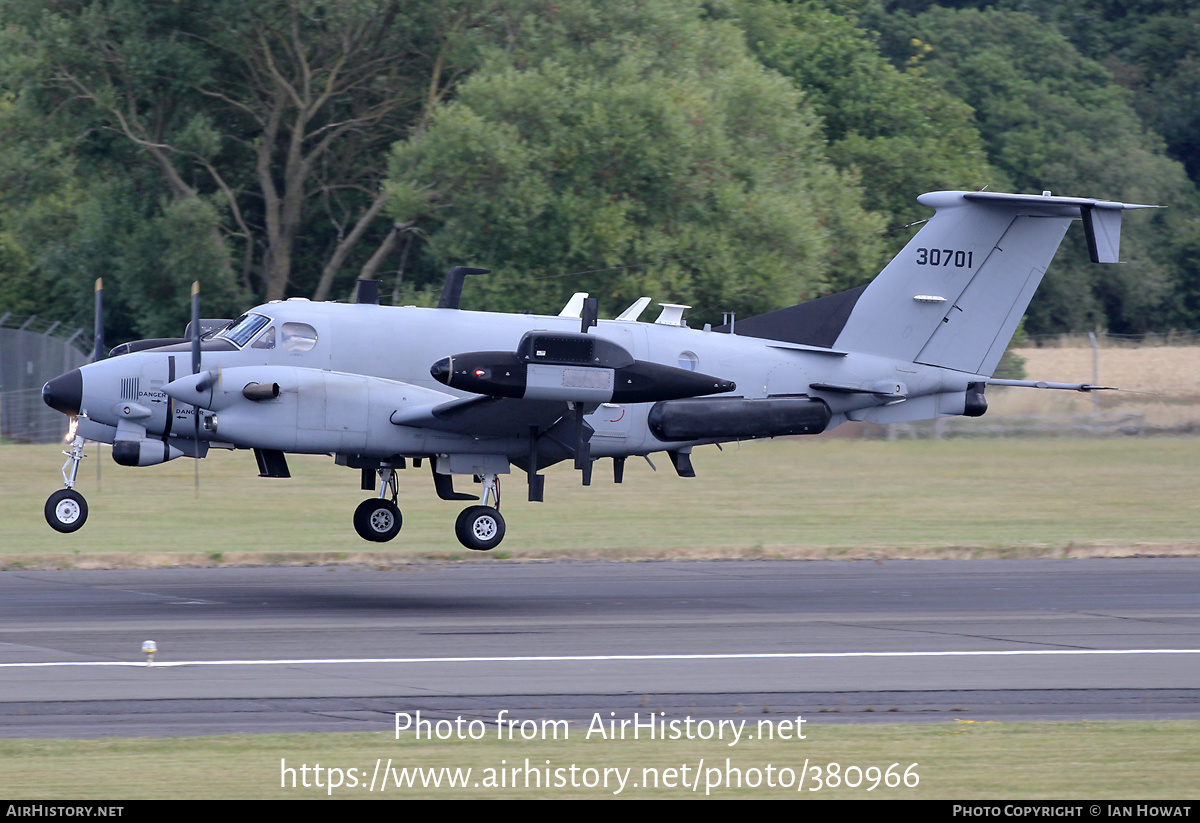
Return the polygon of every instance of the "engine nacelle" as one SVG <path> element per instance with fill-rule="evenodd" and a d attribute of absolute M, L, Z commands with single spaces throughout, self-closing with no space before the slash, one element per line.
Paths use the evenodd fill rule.
<path fill-rule="evenodd" d="M 218 372 L 202 372 L 172 381 L 162 389 L 175 400 L 217 412 L 204 417 L 204 432 L 235 445 L 288 452 L 366 454 L 369 444 L 389 455 L 417 447 L 405 440 L 419 435 L 394 427 L 389 419 L 397 410 L 431 407 L 454 400 L 452 395 L 411 384 L 363 375 L 287 366 L 248 366 L 226 368 Z"/>
<path fill-rule="evenodd" d="M 115 462 L 124 466 L 145 466 L 156 465 L 183 456 L 184 452 L 161 439 L 144 438 L 139 440 L 114 440 L 112 447 L 112 456 Z"/>
<path fill-rule="evenodd" d="M 610 341 L 588 334 L 539 331 L 524 334 L 515 352 L 472 352 L 454 355 L 436 362 L 430 369 L 431 376 L 445 385 L 468 392 L 500 397 L 592 403 L 638 403 L 702 396 L 733 391 L 737 385 L 731 381 L 653 362 L 635 360 L 625 349 Z"/>

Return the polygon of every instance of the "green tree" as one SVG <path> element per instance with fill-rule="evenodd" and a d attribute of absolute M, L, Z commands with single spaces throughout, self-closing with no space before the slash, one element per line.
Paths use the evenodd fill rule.
<path fill-rule="evenodd" d="M 103 193 L 122 192 L 108 207 L 130 209 L 126 215 L 105 215 L 106 228 L 121 233 L 104 246 L 106 266 L 154 279 L 129 292 L 140 318 L 125 325 L 159 333 L 164 312 L 186 318 L 186 303 L 163 305 L 180 270 L 206 265 L 205 306 L 210 312 L 232 288 L 272 299 L 299 292 L 323 298 L 333 292 L 339 271 L 378 264 L 399 230 L 381 213 L 387 196 L 381 187 L 389 145 L 399 136 L 422 129 L 429 108 L 449 96 L 478 53 L 477 35 L 497 22 L 488 0 L 446 6 L 434 2 L 371 0 L 330 4 L 307 0 L 138 2 L 127 0 L 0 0 L 0 89 L 16 112 L 0 135 L 58 146 L 77 170 L 78 207 Z M 26 264 L 73 290 L 82 303 L 91 289 L 71 277 L 80 266 L 69 259 L 97 248 L 88 237 L 89 215 L 77 214 L 58 224 L 59 243 L 46 243 L 27 231 L 19 240 Z M 21 205 L 12 200 L 12 210 L 0 215 L 0 230 L 23 219 L 12 216 Z M 194 233 L 201 231 L 210 248 L 201 251 Z"/>
<path fill-rule="evenodd" d="M 1101 328 L 1117 332 L 1135 332 L 1160 328 L 1178 318 L 1174 297 L 1192 276 L 1178 268 L 1180 238 L 1194 219 L 1196 194 L 1180 165 L 1167 157 L 1161 140 L 1143 128 L 1128 96 L 1104 67 L 1080 54 L 1064 37 L 1030 15 L 1006 11 L 951 10 L 934 7 L 912 18 L 898 13 L 891 18 L 888 49 L 898 58 L 920 49 L 920 64 L 928 76 L 972 107 L 991 162 L 1019 192 L 1041 191 L 1172 206 L 1165 212 L 1128 216 L 1121 255 L 1130 265 L 1098 267 L 1089 263 L 1081 232 L 1070 232 L 1027 316 L 1027 329 L 1034 334 Z"/>
<path fill-rule="evenodd" d="M 901 225 L 927 217 L 927 211 L 916 203 L 915 196 L 925 191 L 967 189 L 1004 185 L 996 170 L 989 166 L 970 108 L 925 75 L 917 64 L 900 71 L 884 58 L 869 33 L 857 25 L 853 5 L 833 4 L 839 13 L 818 2 L 789 3 L 758 0 L 734 0 L 715 6 L 714 14 L 728 17 L 744 30 L 749 48 L 767 66 L 792 79 L 805 94 L 805 103 L 821 116 L 830 157 L 839 168 L 854 170 L 864 181 L 867 207 L 887 213 L 890 225 Z"/>
<path fill-rule="evenodd" d="M 723 309 L 755 314 L 824 293 L 838 276 L 860 278 L 878 264 L 880 220 L 862 209 L 855 175 L 838 171 L 826 161 L 820 123 L 788 80 L 764 69 L 746 51 L 740 31 L 725 23 L 702 20 L 695 6 L 667 2 L 624 2 L 607 4 L 558 3 L 535 18 L 526 18 L 512 36 L 524 48 L 492 54 L 486 66 L 462 85 L 457 101 L 436 110 L 427 130 L 396 146 L 391 163 L 392 216 L 424 232 L 423 254 L 435 270 L 463 260 L 494 269 L 497 274 L 471 285 L 470 304 L 491 309 L 555 311 L 573 290 L 600 295 L 604 312 L 615 312 L 642 295 L 694 304 L 693 321 L 719 321 Z M 409 281 L 409 293 L 421 286 L 419 275 Z"/>
<path fill-rule="evenodd" d="M 46 279 L 36 262 L 36 249 L 54 241 L 54 226 L 61 232 L 81 194 L 75 182 L 77 164 L 60 143 L 53 141 L 38 142 L 21 125 L 11 96 L 0 95 L 0 313 L 43 314 L 68 322 L 81 322 L 84 316 L 71 299 L 59 300 L 72 291 Z"/>

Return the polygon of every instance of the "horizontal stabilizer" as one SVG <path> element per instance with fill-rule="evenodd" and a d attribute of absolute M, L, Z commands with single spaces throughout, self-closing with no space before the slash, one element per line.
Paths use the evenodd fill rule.
<path fill-rule="evenodd" d="M 1041 195 L 1026 195 L 984 192 L 963 192 L 964 199 L 987 204 L 1003 205 L 1015 208 L 1021 213 L 1037 216 L 1065 216 L 1082 218 L 1091 260 L 1097 263 L 1119 263 L 1121 214 L 1124 210 L 1160 208 L 1156 205 L 1132 204 L 1083 198 L 1058 197 L 1045 193 Z"/>

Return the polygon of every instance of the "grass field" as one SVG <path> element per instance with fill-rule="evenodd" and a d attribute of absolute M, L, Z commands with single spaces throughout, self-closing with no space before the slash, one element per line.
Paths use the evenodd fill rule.
<path fill-rule="evenodd" d="M 1200 544 L 1200 439 L 1192 438 L 898 441 L 792 439 L 696 450 L 696 479 L 680 479 L 661 455 L 656 473 L 640 458 L 629 461 L 624 485 L 612 485 L 607 461 L 598 462 L 593 487 L 581 488 L 578 474 L 561 465 L 548 472 L 546 504 L 527 503 L 520 472 L 504 479 L 507 538 L 498 552 L 479 555 L 461 549 L 453 537 L 453 521 L 461 505 L 436 499 L 427 469 L 400 473 L 404 529 L 395 541 L 382 547 L 357 538 L 350 523 L 353 507 L 369 494 L 358 490 L 358 474 L 320 457 L 291 457 L 292 479 L 259 479 L 250 452 L 223 452 L 201 462 L 201 491 L 196 497 L 188 459 L 146 469 L 117 466 L 104 448 L 99 485 L 94 458 L 83 462 L 79 487 L 90 504 L 89 522 L 77 533 L 63 536 L 47 527 L 42 512 L 45 497 L 61 485 L 59 449 L 41 446 L 0 445 L 0 556 L 9 568 L 29 564 L 80 566 L 342 561 L 393 562 L 427 559 L 647 558 L 772 557 L 1007 557 L 1194 553 Z"/>
<path fill-rule="evenodd" d="M 215 738 L 57 741 L 0 741 L 0 773 L 9 799 L 200 798 L 298 799 L 311 797 L 370 798 L 681 798 L 709 796 L 721 798 L 887 799 L 1149 799 L 1194 798 L 1196 754 L 1200 747 L 1200 723 L 1182 721 L 1153 723 L 1096 722 L 1055 724 L 968 722 L 923 725 L 822 726 L 819 716 L 806 719 L 804 740 L 727 742 L 674 740 L 584 740 L 585 726 L 572 727 L 569 740 L 448 742 L 416 740 L 408 734 L 272 735 Z M 377 760 L 396 769 L 471 769 L 467 788 L 427 787 L 369 789 Z M 543 776 L 542 786 L 526 788 L 521 771 L 514 789 L 511 768 L 524 769 L 526 761 Z M 342 771 L 332 790 L 326 773 L 317 788 L 315 765 Z M 886 786 L 882 778 L 894 763 L 893 776 L 909 773 L 909 785 Z M 626 788 L 618 793 L 618 774 L 612 771 L 607 789 L 601 782 L 605 769 L 618 769 L 626 775 Z M 841 785 L 818 788 L 817 776 Z M 748 713 L 747 727 L 753 728 L 758 716 Z M 796 791 L 800 772 L 806 772 L 802 790 Z M 300 766 L 309 766 L 307 789 Z M 551 769 L 550 789 L 543 777 Z"/>
<path fill-rule="evenodd" d="M 696 450 L 697 479 L 678 479 L 664 458 L 653 473 L 643 460 L 629 462 L 624 486 L 613 486 L 603 462 L 590 489 L 580 488 L 578 474 L 559 467 L 548 472 L 547 504 L 527 504 L 519 473 L 505 486 L 508 536 L 500 551 L 480 556 L 460 549 L 451 528 L 459 505 L 436 500 L 426 470 L 401 473 L 405 528 L 398 539 L 383 549 L 361 541 L 351 530 L 350 513 L 361 498 L 356 472 L 336 468 L 328 458 L 292 458 L 292 480 L 260 480 L 249 453 L 222 453 L 202 462 L 202 489 L 195 498 L 190 460 L 138 470 L 116 466 L 104 449 L 100 484 L 93 459 L 81 469 L 80 486 L 91 504 L 91 519 L 80 533 L 59 536 L 44 523 L 44 498 L 60 485 L 58 448 L 0 445 L 0 563 L 6 568 L 293 562 L 511 561 L 545 559 L 936 557 L 1001 557 L 1192 554 L 1200 548 L 1200 438 L 897 441 L 797 439 Z M 1048 723 L 827 726 L 810 716 L 807 741 L 725 744 L 675 741 L 431 742 L 381 735 L 298 735 L 144 740 L 0 741 L 0 783 L 11 798 L 291 798 L 327 796 L 327 788 L 280 788 L 281 763 L 358 771 L 359 786 L 338 788 L 334 797 L 613 797 L 611 788 L 416 788 L 372 793 L 363 788 L 378 758 L 399 767 L 469 767 L 486 781 L 484 770 L 517 765 L 632 769 L 630 780 L 641 781 L 644 769 L 692 769 L 732 766 L 765 781 L 756 788 L 714 789 L 714 797 L 1164 799 L 1194 796 L 1200 724 L 1182 721 L 1154 723 Z M 869 790 L 866 769 L 896 763 L 919 776 L 918 786 Z M 767 765 L 801 772 L 806 758 L 811 768 L 804 791 L 766 786 Z M 864 784 L 811 791 L 812 777 L 832 765 Z M 703 797 L 703 777 L 699 788 L 626 789 L 620 797 Z"/>

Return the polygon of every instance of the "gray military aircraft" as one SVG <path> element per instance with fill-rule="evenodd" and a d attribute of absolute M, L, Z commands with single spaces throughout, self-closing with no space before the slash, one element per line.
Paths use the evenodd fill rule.
<path fill-rule="evenodd" d="M 444 500 L 475 500 L 475 495 L 454 491 L 453 475 L 475 476 L 483 494 L 456 519 L 456 536 L 468 549 L 491 550 L 504 538 L 499 479 L 514 465 L 526 473 L 530 501 L 543 500 L 545 466 L 572 459 L 588 485 L 594 460 L 611 457 L 619 484 L 626 458 L 665 451 L 680 476 L 694 476 L 689 454 L 695 446 L 747 439 L 819 433 L 848 420 L 883 423 L 985 413 L 988 384 L 1093 391 L 1101 386 L 996 379 L 991 376 L 1071 221 L 1081 218 L 1093 262 L 1117 263 L 1122 211 L 1150 206 L 1068 197 L 952 191 L 917 198 L 936 213 L 875 279 L 865 286 L 715 328 L 688 329 L 681 305 L 665 304 L 653 324 L 637 320 L 650 298 L 642 298 L 613 320 L 597 320 L 595 299 L 577 294 L 558 316 L 472 312 L 458 309 L 464 278 L 487 270 L 458 267 L 449 272 L 438 308 L 380 306 L 375 281 L 359 281 L 356 303 L 313 303 L 300 297 L 259 306 L 233 321 L 201 321 L 193 294 L 193 321 L 184 339 L 140 341 L 115 348 L 112 356 L 57 377 L 43 387 L 44 402 L 72 418 L 71 446 L 63 470 L 65 488 L 51 495 L 44 510 L 50 526 L 67 533 L 83 526 L 87 504 L 74 487 L 85 440 L 112 444 L 113 458 L 122 465 L 149 466 L 180 457 L 204 458 L 213 449 L 253 448 L 262 477 L 288 477 L 286 453 L 330 454 L 337 463 L 361 471 L 362 488 L 376 493 L 354 512 L 354 528 L 367 541 L 390 541 L 401 529 L 395 472 L 428 462 L 437 494 Z"/>

